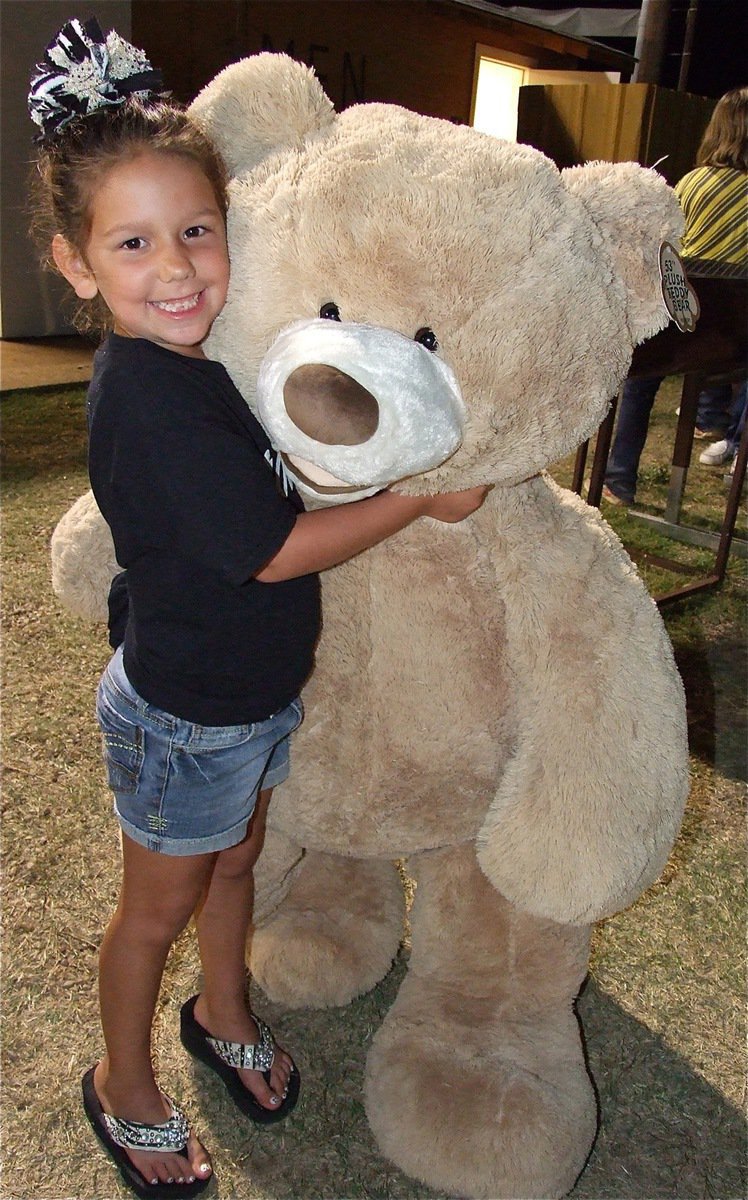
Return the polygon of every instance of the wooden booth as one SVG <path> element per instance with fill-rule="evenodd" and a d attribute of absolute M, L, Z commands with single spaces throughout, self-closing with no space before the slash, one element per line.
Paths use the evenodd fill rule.
<path fill-rule="evenodd" d="M 132 0 L 132 37 L 164 69 L 168 84 L 181 99 L 190 100 L 224 65 L 264 49 L 285 52 L 313 67 L 338 111 L 353 103 L 372 101 L 395 103 L 427 115 L 470 124 L 481 56 L 515 65 L 525 75 L 518 83 L 549 81 L 529 78 L 530 71 L 599 73 L 598 79 L 629 79 L 635 59 L 595 42 L 560 34 L 549 28 L 508 15 L 481 0 L 287 0 L 189 0 L 185 3 L 165 3 L 161 0 Z"/>
<path fill-rule="evenodd" d="M 655 166 L 671 185 L 693 168 L 698 147 L 715 105 L 715 100 L 650 84 L 623 83 L 613 88 L 597 81 L 522 87 L 519 98 L 518 140 L 532 145 L 546 153 L 561 168 L 596 160 L 616 162 L 631 161 L 647 166 Z"/>

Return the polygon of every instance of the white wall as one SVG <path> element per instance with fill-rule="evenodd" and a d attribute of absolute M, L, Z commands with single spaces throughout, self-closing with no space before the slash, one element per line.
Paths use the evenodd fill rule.
<path fill-rule="evenodd" d="M 28 175 L 35 153 L 33 138 L 37 129 L 28 116 L 26 100 L 33 67 L 42 57 L 46 46 L 65 22 L 73 17 L 84 21 L 93 15 L 106 33 L 114 27 L 124 38 L 130 39 L 131 7 L 129 0 L 0 0 L 0 335 L 4 338 L 37 337 L 71 332 L 71 327 L 59 309 L 64 287 L 59 278 L 38 268 L 36 251 L 28 235 Z"/>

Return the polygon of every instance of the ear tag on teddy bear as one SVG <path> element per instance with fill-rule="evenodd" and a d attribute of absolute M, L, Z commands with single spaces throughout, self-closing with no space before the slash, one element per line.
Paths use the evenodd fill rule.
<path fill-rule="evenodd" d="M 659 261 L 661 288 L 664 304 L 671 318 L 682 332 L 693 332 L 700 314 L 700 307 L 698 298 L 690 286 L 681 258 L 673 245 L 665 240 L 659 247 Z"/>

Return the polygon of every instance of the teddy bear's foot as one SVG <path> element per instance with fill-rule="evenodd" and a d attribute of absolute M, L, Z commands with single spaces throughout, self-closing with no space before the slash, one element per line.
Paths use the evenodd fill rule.
<path fill-rule="evenodd" d="M 461 850 L 420 856 L 414 871 L 418 885 L 412 913 L 413 945 L 409 974 L 368 1055 L 365 1088 L 366 1111 L 382 1151 L 405 1172 L 437 1189 L 493 1200 L 549 1200 L 566 1195 L 582 1170 L 596 1133 L 597 1109 L 572 1003 L 585 971 L 589 931 L 524 916 L 492 889 L 475 865 L 473 848 Z"/>
<path fill-rule="evenodd" d="M 374 987 L 390 968 L 402 940 L 404 920 L 404 894 L 400 876 L 393 863 L 386 860 L 355 860 L 309 851 L 305 856 L 284 900 L 268 920 L 253 930 L 250 963 L 253 976 L 271 999 L 292 1007 L 323 1007 L 343 1005 Z"/>

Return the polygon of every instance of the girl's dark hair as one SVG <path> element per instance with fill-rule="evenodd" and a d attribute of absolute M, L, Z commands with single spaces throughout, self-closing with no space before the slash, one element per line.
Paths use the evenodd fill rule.
<path fill-rule="evenodd" d="M 696 161 L 698 166 L 729 167 L 742 172 L 748 172 L 748 87 L 741 87 L 729 91 L 717 102 L 699 148 Z"/>
<path fill-rule="evenodd" d="M 51 256 L 52 238 L 59 233 L 84 257 L 92 222 L 92 198 L 103 177 L 113 166 L 146 152 L 178 156 L 191 160 L 201 169 L 212 186 L 218 205 L 225 217 L 228 206 L 228 176 L 220 155 L 206 136 L 178 104 L 158 98 L 143 99 L 133 96 L 117 107 L 103 109 L 70 123 L 43 147 L 32 172 L 30 190 L 32 216 L 31 231 L 45 267 L 56 269 Z M 109 326 L 109 312 L 98 296 L 94 301 L 84 303 L 75 316 L 75 324 L 82 331 Z"/>

